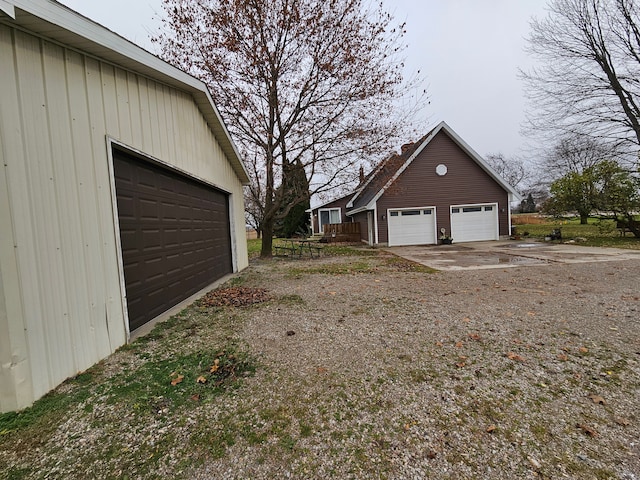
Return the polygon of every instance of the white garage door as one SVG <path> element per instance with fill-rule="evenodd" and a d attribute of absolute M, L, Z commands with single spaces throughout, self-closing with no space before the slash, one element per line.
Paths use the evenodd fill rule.
<path fill-rule="evenodd" d="M 435 208 L 416 208 L 414 209 L 388 210 L 388 216 L 389 246 L 436 244 Z"/>
<path fill-rule="evenodd" d="M 489 205 L 478 205 L 456 206 L 451 206 L 451 236 L 455 242 L 469 242 L 474 241 L 499 240 L 498 217 L 498 209 L 496 204 Z"/>

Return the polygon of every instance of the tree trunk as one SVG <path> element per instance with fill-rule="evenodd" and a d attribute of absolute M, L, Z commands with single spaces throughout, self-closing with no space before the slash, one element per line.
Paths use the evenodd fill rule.
<path fill-rule="evenodd" d="M 272 258 L 273 230 L 273 221 L 266 221 L 262 226 L 262 234 L 261 251 L 260 258 Z"/>
<path fill-rule="evenodd" d="M 580 224 L 582 225 L 586 225 L 588 222 L 588 213 L 586 214 L 580 213 Z"/>
<path fill-rule="evenodd" d="M 630 214 L 626 216 L 626 225 L 629 230 L 633 233 L 636 238 L 640 238 L 640 222 L 636 220 L 634 215 Z"/>

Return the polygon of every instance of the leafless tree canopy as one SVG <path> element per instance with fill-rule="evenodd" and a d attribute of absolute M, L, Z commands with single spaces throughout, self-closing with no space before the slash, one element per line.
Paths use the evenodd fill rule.
<path fill-rule="evenodd" d="M 521 74 L 528 87 L 534 110 L 531 114 L 529 125 L 532 131 L 575 134 L 603 139 L 616 148 L 622 146 L 628 152 L 637 153 L 640 140 L 640 13 L 637 0 L 550 0 L 547 18 L 533 20 L 528 49 L 543 66 Z"/>
<path fill-rule="evenodd" d="M 543 160 L 543 168 L 546 173 L 547 178 L 551 181 L 569 173 L 575 173 L 580 174 L 604 160 L 615 160 L 617 153 L 611 149 L 611 147 L 603 142 L 592 138 L 578 135 L 565 135 L 553 146 L 548 151 Z"/>
<path fill-rule="evenodd" d="M 322 192 L 352 182 L 357 176 L 357 166 L 363 159 L 389 150 L 407 131 L 409 110 L 403 116 L 393 115 L 399 101 L 412 87 L 404 83 L 401 60 L 403 25 L 394 28 L 392 17 L 380 8 L 358 0 L 162 0 L 167 16 L 164 32 L 155 39 L 161 47 L 164 58 L 205 81 L 245 159 L 251 178 L 247 205 L 256 208 L 263 232 L 263 255 L 270 255 L 272 225 L 277 215 L 287 214 L 282 202 L 295 204 L 295 200 L 281 188 L 288 166 L 302 165 L 309 181 L 310 193 Z M 422 106 L 418 100 L 411 108 Z"/>
<path fill-rule="evenodd" d="M 507 158 L 501 153 L 495 153 L 486 155 L 485 161 L 508 183 L 517 190 L 521 192 L 524 182 L 529 179 L 530 173 L 521 159 L 515 158 Z"/>

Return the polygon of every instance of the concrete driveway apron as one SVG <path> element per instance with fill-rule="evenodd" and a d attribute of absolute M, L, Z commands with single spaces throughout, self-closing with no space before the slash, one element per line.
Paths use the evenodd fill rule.
<path fill-rule="evenodd" d="M 570 263 L 584 263 L 608 261 L 640 260 L 640 251 L 624 249 L 580 246 L 576 244 L 558 244 L 547 242 L 506 241 L 489 241 L 446 245 L 387 247 L 384 250 L 404 258 L 438 270 L 450 271 L 461 270 L 515 267 Z"/>

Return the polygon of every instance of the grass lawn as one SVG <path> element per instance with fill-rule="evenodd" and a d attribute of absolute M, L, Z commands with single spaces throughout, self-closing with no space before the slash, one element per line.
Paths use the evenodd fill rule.
<path fill-rule="evenodd" d="M 613 220 L 601 220 L 597 218 L 589 218 L 588 225 L 581 225 L 579 218 L 561 218 L 557 219 L 535 215 L 516 215 L 512 215 L 512 222 L 516 229 L 516 233 L 526 238 L 543 239 L 554 229 L 561 228 L 563 241 L 579 238 L 585 239 L 580 244 L 587 246 L 612 247 L 640 250 L 640 239 L 629 233 L 622 237 Z"/>
<path fill-rule="evenodd" d="M 328 256 L 338 256 L 351 255 L 355 254 L 361 256 L 372 255 L 376 255 L 377 251 L 373 249 L 368 249 L 365 247 L 340 244 L 319 244 L 322 248 L 323 253 Z M 254 259 L 260 256 L 262 239 L 247 239 L 248 254 L 250 259 Z M 280 245 L 284 245 L 285 239 L 273 238 L 273 247 Z"/>

